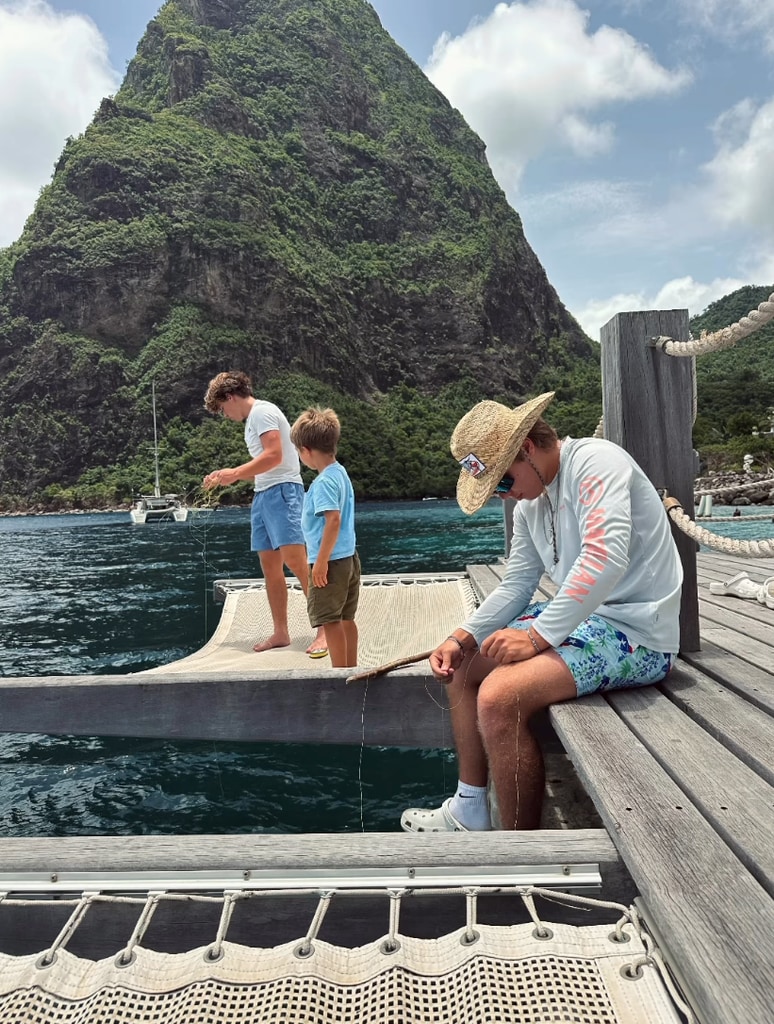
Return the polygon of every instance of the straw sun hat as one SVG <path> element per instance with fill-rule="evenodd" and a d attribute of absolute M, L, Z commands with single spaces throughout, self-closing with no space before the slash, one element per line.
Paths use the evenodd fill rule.
<path fill-rule="evenodd" d="M 462 467 L 457 486 L 457 501 L 464 513 L 471 514 L 477 511 L 489 500 L 498 484 L 518 454 L 530 430 L 554 397 L 555 392 L 548 392 L 528 401 L 513 410 L 498 402 L 486 400 L 477 404 L 458 423 L 451 437 L 450 446 L 452 453 Z"/>

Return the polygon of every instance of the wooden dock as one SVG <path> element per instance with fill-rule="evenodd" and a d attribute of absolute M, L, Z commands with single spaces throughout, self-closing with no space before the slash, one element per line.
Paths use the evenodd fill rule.
<path fill-rule="evenodd" d="M 769 971 L 774 955 L 774 611 L 755 601 L 709 594 L 709 581 L 725 581 L 744 568 L 758 584 L 774 573 L 771 561 L 755 561 L 705 553 L 696 556 L 702 648 L 681 658 L 665 683 L 637 690 L 622 690 L 551 707 L 550 719 L 639 892 L 637 902 L 702 1024 L 771 1024 L 774 990 Z M 504 566 L 473 567 L 470 572 L 482 598 L 497 584 Z"/>

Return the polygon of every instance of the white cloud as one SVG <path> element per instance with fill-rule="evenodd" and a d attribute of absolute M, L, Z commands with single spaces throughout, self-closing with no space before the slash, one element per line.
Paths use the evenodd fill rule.
<path fill-rule="evenodd" d="M 582 219 L 598 220 L 601 214 L 607 217 L 625 215 L 641 205 L 640 187 L 638 183 L 630 181 L 614 181 L 603 179 L 592 179 L 583 181 L 570 182 L 558 189 L 542 192 L 527 193 L 520 199 L 519 208 L 525 219 L 545 225 L 576 223 Z"/>
<path fill-rule="evenodd" d="M 582 230 L 587 250 L 615 252 L 630 250 L 632 238 L 637 240 L 640 256 L 684 250 L 686 263 L 693 266 L 708 246 L 718 252 L 727 251 L 726 261 L 746 272 L 747 265 L 760 268 L 760 253 L 774 250 L 774 97 L 759 106 L 747 98 L 720 114 L 709 127 L 715 142 L 715 154 L 703 165 L 698 165 L 690 180 L 670 184 L 667 194 L 656 194 L 647 182 L 592 180 L 520 199 L 520 207 L 528 222 L 549 230 L 561 224 L 574 231 Z M 754 259 L 745 256 L 745 248 L 758 254 Z M 762 273 L 757 280 L 764 280 L 772 275 Z"/>
<path fill-rule="evenodd" d="M 756 109 L 750 100 L 745 100 L 720 116 L 713 126 L 718 143 L 718 152 L 703 169 L 709 183 L 708 204 L 721 224 L 748 227 L 774 237 L 774 97 Z"/>
<path fill-rule="evenodd" d="M 744 36 L 758 35 L 768 53 L 774 53 L 774 0 L 688 0 L 678 0 L 678 5 L 690 22 L 732 44 Z"/>
<path fill-rule="evenodd" d="M 589 336 L 598 341 L 601 327 L 620 312 L 655 310 L 688 309 L 691 316 L 701 313 L 710 303 L 745 285 L 755 283 L 756 278 L 719 278 L 707 283 L 698 282 L 689 276 L 668 280 L 654 295 L 643 292 L 619 293 L 608 298 L 591 300 L 583 307 L 572 311 L 575 317 Z"/>
<path fill-rule="evenodd" d="M 0 153 L 0 246 L 7 245 L 19 235 L 40 189 L 49 179 L 67 136 L 80 134 L 91 120 L 102 97 L 115 92 L 120 80 L 109 62 L 107 43 L 91 20 L 81 15 L 55 12 L 44 0 L 0 0 L 0 138 L 4 141 Z"/>
<path fill-rule="evenodd" d="M 674 93 L 684 87 L 692 78 L 686 70 L 669 71 L 656 61 L 646 47 L 623 30 L 603 26 L 591 33 L 588 25 L 589 15 L 572 0 L 530 0 L 522 3 L 499 3 L 487 19 L 473 24 L 463 35 L 453 38 L 448 34 L 439 37 L 425 71 L 433 82 L 462 113 L 487 144 L 491 162 L 504 187 L 515 188 L 527 163 L 552 146 L 567 147 L 575 156 L 592 157 L 610 150 L 614 143 L 614 124 L 594 116 L 602 109 L 639 99 Z"/>

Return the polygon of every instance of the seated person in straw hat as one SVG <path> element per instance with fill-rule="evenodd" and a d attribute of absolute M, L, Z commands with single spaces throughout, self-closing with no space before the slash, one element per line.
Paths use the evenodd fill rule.
<path fill-rule="evenodd" d="M 406 831 L 458 831 L 491 829 L 486 783 L 493 782 L 503 829 L 529 829 L 539 827 L 544 783 L 542 755 L 528 725 L 533 714 L 551 704 L 598 691 L 649 684 L 664 679 L 679 648 L 679 612 L 683 571 L 664 508 L 652 484 L 627 452 L 609 441 L 590 438 L 561 440 L 541 417 L 554 395 L 549 392 L 514 409 L 492 401 L 481 402 L 462 418 L 451 437 L 451 449 L 462 468 L 457 488 L 457 500 L 464 512 L 474 514 L 495 494 L 515 500 L 512 547 L 502 582 L 474 613 L 434 650 L 429 660 L 435 677 L 447 684 L 459 771 L 457 793 L 435 810 L 412 808 L 404 812 L 400 823 Z M 559 587 L 553 601 L 530 603 L 543 572 Z"/>

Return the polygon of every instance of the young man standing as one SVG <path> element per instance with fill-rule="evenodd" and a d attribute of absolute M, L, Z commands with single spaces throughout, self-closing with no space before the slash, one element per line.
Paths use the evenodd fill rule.
<path fill-rule="evenodd" d="M 250 378 L 241 371 L 227 371 L 219 374 L 210 381 L 204 403 L 207 410 L 237 422 L 245 422 L 245 440 L 251 459 L 241 466 L 216 470 L 204 477 L 203 486 L 206 490 L 254 478 L 254 496 L 251 514 L 251 548 L 258 553 L 264 577 L 273 624 L 273 634 L 255 644 L 254 651 L 259 652 L 290 645 L 287 617 L 287 586 L 284 570 L 286 565 L 297 578 L 307 594 L 307 559 L 301 522 L 304 493 L 297 453 L 290 439 L 290 426 L 282 411 L 272 403 L 253 397 Z M 326 655 L 324 630 L 320 629 L 306 652 L 313 658 Z"/>

